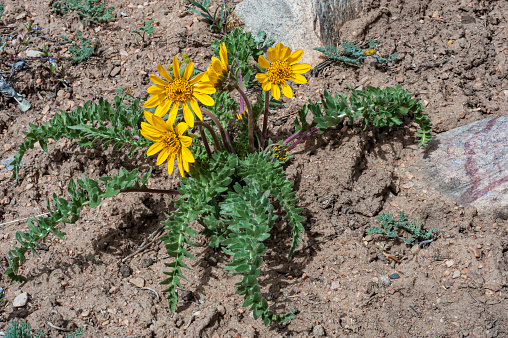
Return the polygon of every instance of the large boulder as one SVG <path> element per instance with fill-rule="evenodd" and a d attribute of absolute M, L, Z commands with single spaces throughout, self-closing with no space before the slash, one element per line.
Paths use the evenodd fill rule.
<path fill-rule="evenodd" d="M 244 0 L 236 6 L 234 13 L 244 25 L 244 30 L 255 34 L 260 31 L 265 31 L 268 37 L 293 49 L 303 49 L 303 62 L 308 63 L 314 66 L 327 59 L 322 53 L 312 49 L 327 44 L 333 44 L 337 43 L 338 32 L 343 23 L 357 15 L 360 8 L 361 0 L 301 0 L 297 1 L 289 0 Z"/>
<path fill-rule="evenodd" d="M 422 154 L 422 158 L 417 163 L 415 172 L 420 172 L 423 182 L 456 201 L 464 206 L 474 206 L 481 215 L 497 218 L 508 219 L 508 116 L 501 116 L 482 120 L 454 129 L 436 136 L 426 148 Z"/>

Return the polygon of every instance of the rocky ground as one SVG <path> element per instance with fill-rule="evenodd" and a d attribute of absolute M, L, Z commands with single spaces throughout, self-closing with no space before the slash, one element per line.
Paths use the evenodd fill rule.
<path fill-rule="evenodd" d="M 162 242 L 155 241 L 145 250 L 130 257 L 172 209 L 171 197 L 143 194 L 122 195 L 103 202 L 97 209 L 84 209 L 78 223 L 60 227 L 67 233 L 65 241 L 50 236 L 37 256 L 30 254 L 22 270 L 29 280 L 19 285 L 0 278 L 6 297 L 0 309 L 0 330 L 4 330 L 11 319 L 26 320 L 49 337 L 62 337 L 70 330 L 83 327 L 86 337 L 159 337 L 182 336 L 226 337 L 319 336 L 382 337 L 508 337 L 508 220 L 479 217 L 475 208 L 461 206 L 418 181 L 411 165 L 422 155 L 413 138 L 415 127 L 411 125 L 391 130 L 366 130 L 355 128 L 329 131 L 298 146 L 287 168 L 288 177 L 296 181 L 295 189 L 307 219 L 305 236 L 291 263 L 286 260 L 289 244 L 285 224 L 279 224 L 271 239 L 260 279 L 263 292 L 274 310 L 298 313 L 290 323 L 265 327 L 242 308 L 243 298 L 233 293 L 239 278 L 223 271 L 228 256 L 208 248 L 205 237 L 198 237 L 199 246 L 190 251 L 198 259 L 191 262 L 176 314 L 170 314 L 159 282 L 163 279 L 164 264 L 170 261 Z M 57 15 L 47 1 L 6 1 L 0 32 L 1 36 L 27 35 L 25 20 L 32 21 L 46 38 L 33 38 L 27 48 L 34 51 L 47 45 L 55 60 L 66 67 L 67 90 L 50 78 L 41 58 L 33 58 L 9 43 L 0 55 L 2 76 L 9 77 L 13 56 L 25 59 L 29 68 L 16 72 L 9 81 L 33 106 L 23 114 L 12 100 L 0 98 L 0 158 L 3 163 L 0 174 L 0 252 L 3 257 L 15 243 L 15 232 L 27 228 L 26 222 L 16 220 L 45 212 L 45 200 L 54 193 L 65 198 L 68 180 L 85 174 L 94 177 L 116 173 L 121 167 L 146 169 L 156 162 L 141 155 L 131 159 L 119 152 L 98 148 L 84 150 L 64 139 L 51 143 L 47 154 L 37 147 L 26 154 L 19 182 L 13 180 L 7 166 L 30 123 L 47 122 L 59 108 L 66 111 L 101 96 L 111 101 L 120 85 L 132 88 L 134 96 L 143 96 L 158 62 L 168 67 L 174 55 L 186 54 L 203 69 L 213 54 L 209 43 L 217 38 L 199 17 L 185 9 L 186 1 L 116 1 L 107 1 L 107 6 L 115 6 L 115 18 L 107 23 L 84 25 L 76 14 Z M 382 54 L 400 54 L 390 67 L 380 67 L 370 61 L 357 69 L 343 64 L 330 65 L 295 90 L 295 96 L 269 117 L 273 139 L 293 133 L 293 117 L 308 99 L 318 99 L 324 89 L 346 93 L 349 88 L 400 86 L 420 97 L 432 121 L 436 134 L 488 117 L 505 115 L 508 101 L 508 3 L 504 1 L 455 0 L 407 1 L 365 0 L 360 17 L 343 25 L 341 36 L 357 43 L 377 39 Z M 402 211 L 412 219 L 419 218 L 426 229 L 439 228 L 438 238 L 427 246 L 410 246 L 364 233 L 380 213 Z M 76 65 L 66 60 L 69 45 L 58 36 L 72 37 L 78 29 L 97 46 L 91 59 Z M 168 177 L 165 168 L 156 168 L 149 187 L 171 189 L 178 185 L 178 176 Z M 131 31 L 149 19 L 155 20 L 155 31 L 146 44 L 139 44 Z"/>

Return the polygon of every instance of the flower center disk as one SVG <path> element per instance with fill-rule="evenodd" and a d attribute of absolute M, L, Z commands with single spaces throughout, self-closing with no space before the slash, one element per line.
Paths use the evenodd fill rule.
<path fill-rule="evenodd" d="M 267 74 L 269 81 L 278 85 L 284 82 L 292 76 L 292 71 L 291 67 L 287 61 L 278 60 L 273 62 L 272 62 L 267 72 Z"/>
<path fill-rule="evenodd" d="M 169 131 L 162 137 L 163 138 L 159 141 L 164 144 L 166 149 L 170 150 L 171 153 L 178 153 L 181 149 L 181 143 L 176 133 Z"/>
<path fill-rule="evenodd" d="M 193 88 L 186 79 L 178 79 L 166 86 L 166 93 L 171 102 L 184 102 L 189 101 L 192 97 L 193 92 Z"/>

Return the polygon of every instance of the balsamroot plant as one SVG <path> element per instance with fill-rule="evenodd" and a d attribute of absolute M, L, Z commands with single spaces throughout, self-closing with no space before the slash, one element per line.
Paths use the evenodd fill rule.
<path fill-rule="evenodd" d="M 29 232 L 18 232 L 16 237 L 20 244 L 9 252 L 9 267 L 5 272 L 10 279 L 22 281 L 19 271 L 28 250 L 36 252 L 39 243 L 52 233 L 62 238 L 65 234 L 57 226 L 61 223 L 76 223 L 84 205 L 94 208 L 104 199 L 121 193 L 138 192 L 178 194 L 174 208 L 163 223 L 165 231 L 161 238 L 171 258 L 166 264 L 166 279 L 162 281 L 171 311 L 175 311 L 188 260 L 194 258 L 188 248 L 198 245 L 192 240 L 199 234 L 192 225 L 196 221 L 204 227 L 202 234 L 208 238 L 210 247 L 220 248 L 231 258 L 226 265 L 227 271 L 244 276 L 236 285 L 237 293 L 244 296 L 244 306 L 267 325 L 274 321 L 279 323 L 291 319 L 293 314 L 277 314 L 270 310 L 258 282 L 268 239 L 274 226 L 287 225 L 292 239 L 288 255 L 290 260 L 302 237 L 304 218 L 301 213 L 292 182 L 286 178 L 283 162 L 290 160 L 290 150 L 315 132 L 343 123 L 363 119 L 366 128 L 400 125 L 404 115 L 412 117 L 421 126 L 418 133 L 421 145 L 427 144 L 430 136 L 430 122 L 418 101 L 400 87 L 382 89 L 371 87 L 363 91 L 353 91 L 349 97 L 339 95 L 334 97 L 325 91 L 322 102 L 304 105 L 296 122 L 296 133 L 284 141 L 274 143 L 268 137 L 268 117 L 272 108 L 281 104 L 280 97 L 293 98 L 292 84 L 302 85 L 307 82 L 305 75 L 312 67 L 302 62 L 303 52 L 278 43 L 274 46 L 267 45 L 263 34 L 254 37 L 237 29 L 213 44 L 215 53 L 205 71 L 199 71 L 190 60 L 180 61 L 175 55 L 169 67 L 157 64 L 157 74 L 150 74 L 151 85 L 147 90 L 149 97 L 145 102 L 117 97 L 112 105 L 102 98 L 98 103 L 87 102 L 70 113 L 60 112 L 49 122 L 38 125 L 31 125 L 14 161 L 14 175 L 17 179 L 23 154 L 38 142 L 46 152 L 48 138 L 75 140 L 80 147 L 112 146 L 117 152 L 126 151 L 130 156 L 143 149 L 153 165 L 167 166 L 168 175 L 181 174 L 181 182 L 177 190 L 148 189 L 145 184 L 150 178 L 151 170 L 143 173 L 136 169 L 130 172 L 122 170 L 116 175 L 95 180 L 85 177 L 68 183 L 69 200 L 56 196 L 48 203 L 49 215 L 29 219 Z M 312 122 L 307 122 L 308 113 L 312 113 Z"/>

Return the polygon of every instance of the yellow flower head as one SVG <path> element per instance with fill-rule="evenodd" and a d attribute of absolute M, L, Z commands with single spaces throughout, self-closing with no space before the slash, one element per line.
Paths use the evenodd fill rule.
<path fill-rule="evenodd" d="M 224 76 L 228 69 L 228 62 L 227 49 L 225 43 L 220 44 L 220 52 L 219 50 L 220 59 L 216 58 L 217 57 L 212 57 L 212 61 L 211 65 L 207 69 L 207 75 L 210 82 L 215 86 L 220 80 L 220 76 Z"/>
<path fill-rule="evenodd" d="M 286 82 L 287 80 L 291 80 L 298 84 L 302 84 L 307 82 L 306 78 L 301 75 L 311 69 L 311 65 L 303 63 L 297 63 L 302 59 L 303 53 L 302 49 L 295 50 L 293 54 L 290 48 L 278 42 L 274 48 L 269 48 L 267 52 L 268 60 L 263 56 L 261 55 L 258 60 L 260 66 L 267 69 L 267 74 L 261 73 L 256 74 L 256 79 L 262 84 L 262 88 L 265 92 L 271 90 L 272 96 L 277 100 L 281 97 L 280 87 L 284 95 L 289 98 L 293 98 L 293 93 L 291 88 Z"/>
<path fill-rule="evenodd" d="M 214 105 L 214 100 L 207 94 L 212 94 L 216 91 L 214 87 L 203 81 L 204 73 L 198 75 L 192 79 L 190 79 L 194 70 L 194 63 L 189 63 L 186 67 L 183 76 L 180 75 L 179 62 L 176 56 L 173 59 L 173 69 L 174 77 L 171 77 L 165 68 L 158 63 L 157 68 L 158 72 L 162 75 L 163 79 L 151 74 L 150 79 L 155 85 L 148 87 L 148 93 L 153 95 L 145 102 L 144 107 L 148 108 L 157 107 L 154 114 L 159 117 L 164 117 L 171 107 L 169 114 L 168 120 L 172 125 L 177 116 L 179 106 L 182 105 L 184 119 L 191 129 L 194 125 L 194 115 L 192 110 L 201 121 L 203 119 L 197 100 L 208 107 Z"/>
<path fill-rule="evenodd" d="M 189 126 L 185 123 L 181 122 L 173 130 L 173 123 L 169 119 L 166 123 L 162 118 L 145 110 L 145 118 L 148 123 L 144 122 L 141 123 L 141 134 L 146 138 L 155 142 L 147 151 L 147 156 L 151 156 L 159 152 L 157 159 L 157 165 L 161 165 L 168 159 L 168 173 L 171 175 L 174 169 L 174 160 L 176 156 L 180 173 L 183 178 L 185 171 L 189 172 L 189 163 L 196 162 L 191 152 L 188 148 L 192 143 L 192 138 L 183 134 Z"/>
<path fill-rule="evenodd" d="M 368 56 L 374 55 L 378 52 L 374 49 L 368 49 L 370 50 L 366 50 L 365 49 L 364 54 Z"/>
<path fill-rule="evenodd" d="M 288 156 L 288 154 L 287 150 L 288 146 L 286 145 L 278 145 L 274 147 L 273 146 L 274 157 L 283 162 L 287 160 Z"/>

